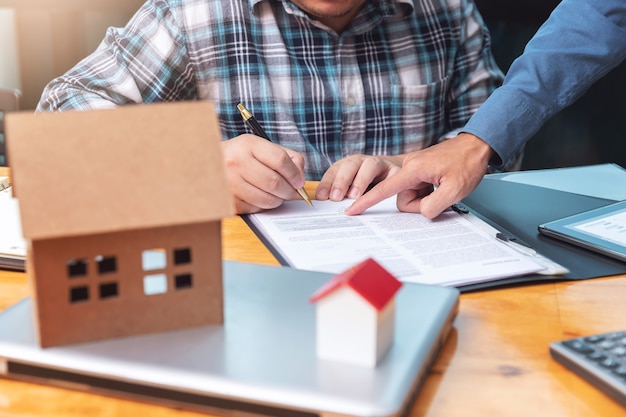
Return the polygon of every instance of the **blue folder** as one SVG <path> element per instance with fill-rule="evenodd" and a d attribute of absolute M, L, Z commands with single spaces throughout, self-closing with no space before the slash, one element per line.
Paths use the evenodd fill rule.
<path fill-rule="evenodd" d="M 608 257 L 540 234 L 537 228 L 540 224 L 574 214 L 609 204 L 615 201 L 541 187 L 485 177 L 473 193 L 463 200 L 463 204 L 473 212 L 498 229 L 516 238 L 534 249 L 539 253 L 568 268 L 570 272 L 564 275 L 548 276 L 535 274 L 500 280 L 483 284 L 465 286 L 460 290 L 469 291 L 487 287 L 550 280 L 574 280 L 626 274 L 626 263 Z"/>

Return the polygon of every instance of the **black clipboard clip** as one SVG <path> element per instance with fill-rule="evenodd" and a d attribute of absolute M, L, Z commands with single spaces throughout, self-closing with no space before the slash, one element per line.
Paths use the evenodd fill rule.
<path fill-rule="evenodd" d="M 499 228 L 490 225 L 484 220 L 473 214 L 468 207 L 461 203 L 456 203 L 451 206 L 452 210 L 461 215 L 468 215 L 468 220 L 485 224 L 483 227 L 489 227 L 492 232 L 495 232 L 495 238 L 523 255 L 531 257 L 545 269 L 536 273 L 541 275 L 561 275 L 569 272 L 569 270 L 561 265 L 539 254 L 528 244 L 510 233 L 504 232 Z"/>
<path fill-rule="evenodd" d="M 470 210 L 466 206 L 461 203 L 456 203 L 451 206 L 451 209 L 459 214 L 466 214 L 470 213 Z"/>

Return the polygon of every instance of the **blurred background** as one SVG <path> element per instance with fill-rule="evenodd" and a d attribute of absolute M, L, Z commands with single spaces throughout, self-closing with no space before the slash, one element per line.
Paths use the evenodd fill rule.
<path fill-rule="evenodd" d="M 22 93 L 21 108 L 25 110 L 34 109 L 46 83 L 64 72 L 96 48 L 109 26 L 122 26 L 145 0 L 0 0 L 0 87 L 20 89 Z M 550 168 L 613 162 L 626 168 L 626 62 L 622 64 L 597 83 L 575 104 L 557 115 L 536 134 L 526 147 L 523 169 Z M 525 45 L 559 1 L 555 0 L 526 0 L 522 2 L 509 0 L 475 0 L 492 34 L 493 52 L 500 67 L 506 72 L 512 61 L 521 54 Z"/>
<path fill-rule="evenodd" d="M 145 0 L 0 0 L 0 87 L 17 88 L 22 92 L 21 108 L 26 110 L 35 108 L 44 86 L 53 78 L 65 72 L 81 59 L 94 50 L 103 38 L 106 28 L 110 26 L 123 26 Z"/>

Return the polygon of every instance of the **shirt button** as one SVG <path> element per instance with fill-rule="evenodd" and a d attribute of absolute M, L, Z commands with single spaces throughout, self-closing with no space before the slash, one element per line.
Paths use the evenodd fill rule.
<path fill-rule="evenodd" d="M 356 102 L 355 98 L 351 97 L 347 97 L 349 98 L 346 101 L 347 105 L 349 106 L 353 106 L 357 103 Z"/>

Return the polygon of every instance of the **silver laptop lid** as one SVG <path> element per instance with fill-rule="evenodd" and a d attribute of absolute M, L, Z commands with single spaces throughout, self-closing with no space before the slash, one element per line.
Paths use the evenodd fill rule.
<path fill-rule="evenodd" d="M 277 416 L 394 416 L 403 412 L 448 333 L 458 305 L 458 291 L 452 288 L 405 283 L 397 296 L 395 337 L 392 348 L 375 369 L 317 359 L 315 349 L 315 307 L 307 299 L 332 276 L 324 273 L 225 261 L 224 265 L 225 321 L 224 326 L 208 326 L 186 330 L 44 349 L 37 345 L 29 298 L 0 313 L 0 373 L 11 378 L 32 380 L 218 413 L 237 412 Z"/>

